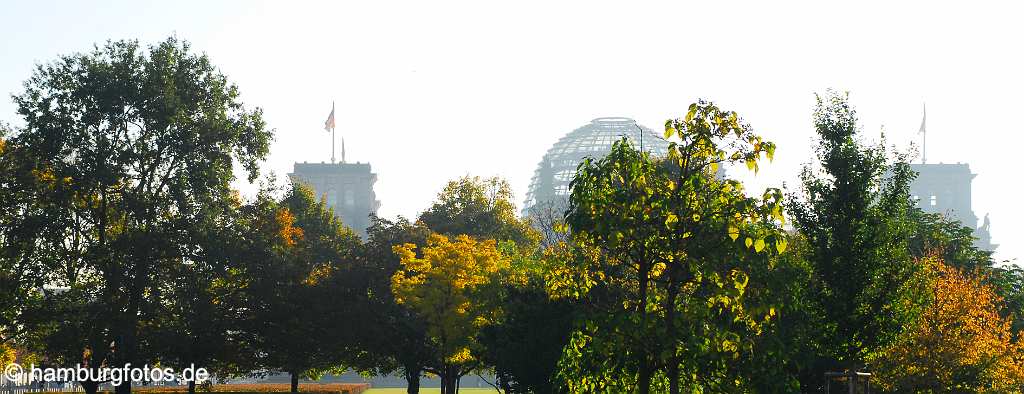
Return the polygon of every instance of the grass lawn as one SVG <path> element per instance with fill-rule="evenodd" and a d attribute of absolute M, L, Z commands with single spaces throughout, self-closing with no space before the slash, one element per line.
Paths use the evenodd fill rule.
<path fill-rule="evenodd" d="M 406 388 L 374 388 L 364 392 L 364 394 L 406 394 Z M 461 388 L 459 391 L 460 394 L 486 394 L 497 393 L 497 391 L 492 388 Z M 440 388 L 420 388 L 420 394 L 436 394 L 440 393 Z"/>

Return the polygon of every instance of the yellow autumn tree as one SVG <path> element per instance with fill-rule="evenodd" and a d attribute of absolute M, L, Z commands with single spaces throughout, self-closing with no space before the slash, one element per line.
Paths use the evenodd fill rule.
<path fill-rule="evenodd" d="M 874 381 L 880 389 L 895 392 L 935 393 L 1019 393 L 1024 382 L 1024 353 L 1020 342 L 1014 340 L 1011 328 L 1011 319 L 1002 317 L 998 312 L 1002 299 L 976 275 L 966 274 L 932 257 L 923 261 L 932 271 L 930 291 L 931 301 L 914 326 L 908 329 L 901 340 L 872 356 L 869 361 L 876 376 Z"/>
<path fill-rule="evenodd" d="M 473 302 L 475 295 L 501 270 L 509 266 L 509 260 L 498 251 L 495 240 L 479 241 L 465 235 L 456 236 L 453 241 L 444 235 L 432 234 L 418 256 L 414 244 L 395 245 L 394 252 L 400 257 L 401 267 L 392 277 L 392 290 L 398 303 L 407 305 L 421 317 L 427 326 L 427 332 L 435 352 L 435 362 L 424 370 L 439 376 L 442 381 L 442 394 L 452 394 L 456 392 L 458 379 L 479 366 L 473 351 L 476 333 L 492 319 L 493 312 Z"/>
<path fill-rule="evenodd" d="M 4 343 L 0 343 L 0 368 L 6 368 L 10 364 L 15 362 L 16 356 L 15 350 L 10 346 Z"/>

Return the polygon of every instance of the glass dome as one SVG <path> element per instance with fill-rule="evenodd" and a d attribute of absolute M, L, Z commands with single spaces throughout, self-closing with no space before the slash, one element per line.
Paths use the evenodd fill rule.
<path fill-rule="evenodd" d="M 668 142 L 652 130 L 636 123 L 633 119 L 621 117 L 606 117 L 594 119 L 589 123 L 565 135 L 551 147 L 543 157 L 532 177 L 523 210 L 524 215 L 536 204 L 546 202 L 558 203 L 565 200 L 569 193 L 569 186 L 578 166 L 585 157 L 601 158 L 609 153 L 614 142 L 625 136 L 636 147 L 655 155 L 663 157 L 667 154 Z"/>

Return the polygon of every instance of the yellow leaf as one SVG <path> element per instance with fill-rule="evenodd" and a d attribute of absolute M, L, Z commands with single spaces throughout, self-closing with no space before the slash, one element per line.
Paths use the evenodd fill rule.
<path fill-rule="evenodd" d="M 759 239 L 754 242 L 754 248 L 756 252 L 760 252 L 764 249 L 765 245 L 765 243 L 763 239 Z"/>
<path fill-rule="evenodd" d="M 781 238 L 776 241 L 776 248 L 779 254 L 784 253 L 787 247 L 787 241 L 783 238 Z"/>
<path fill-rule="evenodd" d="M 738 238 L 739 234 L 739 230 L 738 228 L 734 226 L 730 226 L 728 230 L 728 234 L 730 238 L 735 242 Z"/>
<path fill-rule="evenodd" d="M 752 238 L 748 237 L 746 237 L 745 241 L 745 245 L 748 249 L 753 243 L 753 242 Z"/>

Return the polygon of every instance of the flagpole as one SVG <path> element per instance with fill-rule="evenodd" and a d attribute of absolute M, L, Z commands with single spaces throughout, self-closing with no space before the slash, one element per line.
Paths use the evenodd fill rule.
<path fill-rule="evenodd" d="M 927 137 L 926 126 L 926 105 L 927 104 L 923 103 L 923 116 L 921 129 L 922 139 L 922 164 L 927 164 L 926 156 L 927 148 L 927 140 L 926 135 Z"/>
<path fill-rule="evenodd" d="M 332 109 L 328 118 L 325 124 L 325 131 L 329 130 L 331 133 L 331 138 L 332 142 L 331 147 L 331 164 L 336 164 L 335 151 L 335 133 L 336 135 L 335 108 L 333 100 L 332 102 Z M 344 148 L 343 146 L 342 158 L 342 162 L 344 162 Z"/>
<path fill-rule="evenodd" d="M 328 121 L 331 129 L 332 139 L 332 145 L 331 164 L 335 164 L 335 133 L 336 123 L 334 118 L 335 114 L 335 105 L 332 99 L 332 109 Z"/>

